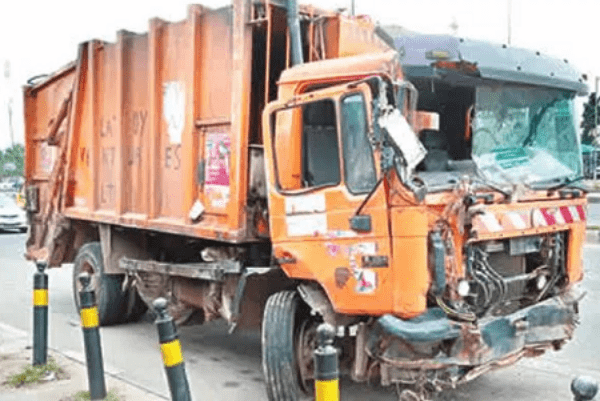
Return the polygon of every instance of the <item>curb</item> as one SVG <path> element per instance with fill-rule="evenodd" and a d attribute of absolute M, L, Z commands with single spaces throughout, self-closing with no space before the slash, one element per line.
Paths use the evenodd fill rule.
<path fill-rule="evenodd" d="M 31 353 L 31 334 L 24 330 L 19 329 L 13 326 L 0 322 L 0 354 L 5 353 L 12 353 L 26 349 L 28 353 Z M 136 391 L 145 393 L 158 399 L 169 400 L 166 395 L 146 387 L 123 376 L 124 371 L 115 368 L 111 366 L 106 366 L 105 375 L 113 380 L 123 383 L 123 385 L 132 388 Z M 81 353 L 67 350 L 62 350 L 49 346 L 48 350 L 61 357 L 83 367 L 82 371 L 86 369 L 85 355 Z M 0 400 L 4 398 L 4 393 L 0 392 Z M 86 376 L 82 374 L 82 380 Z M 40 398 L 29 398 L 32 399 L 42 399 Z M 26 398 L 29 395 L 24 394 Z M 8 399 L 15 399 L 14 397 Z"/>
<path fill-rule="evenodd" d="M 108 366 L 104 372 L 106 376 L 109 376 L 126 384 L 131 386 L 162 399 L 168 400 L 170 399 L 163 394 L 159 393 L 140 384 L 132 381 L 122 376 L 123 371 Z M 49 347 L 49 349 L 56 353 L 85 367 L 86 365 L 85 359 L 85 355 L 79 353 L 59 350 L 53 347 Z"/>

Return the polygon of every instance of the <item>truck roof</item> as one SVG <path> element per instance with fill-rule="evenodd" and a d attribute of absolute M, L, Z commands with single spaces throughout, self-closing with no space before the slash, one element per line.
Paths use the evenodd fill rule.
<path fill-rule="evenodd" d="M 321 80 L 326 81 L 334 80 L 338 81 L 346 77 L 350 80 L 381 73 L 386 74 L 394 78 L 402 78 L 402 71 L 397 69 L 398 63 L 398 56 L 395 50 L 390 50 L 385 52 L 365 54 L 363 55 L 331 59 L 298 65 L 283 71 L 280 77 L 279 84 L 290 84 L 305 81 L 309 81 L 313 84 Z"/>
<path fill-rule="evenodd" d="M 466 62 L 476 66 L 477 74 L 481 78 L 507 82 L 522 83 L 564 89 L 583 95 L 587 94 L 588 88 L 581 73 L 566 60 L 545 55 L 539 52 L 505 45 L 482 41 L 460 38 L 449 35 L 408 34 L 394 37 L 395 48 L 400 52 L 400 61 L 406 75 L 410 78 L 429 78 L 438 77 L 438 73 L 434 67 L 434 63 L 441 60 L 449 62 Z"/>

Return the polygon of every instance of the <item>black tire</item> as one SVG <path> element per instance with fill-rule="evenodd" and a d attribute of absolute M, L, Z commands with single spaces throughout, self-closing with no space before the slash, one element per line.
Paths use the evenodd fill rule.
<path fill-rule="evenodd" d="M 92 242 L 84 245 L 80 248 L 74 262 L 73 271 L 73 286 L 75 303 L 78 311 L 80 310 L 79 290 L 82 288 L 77 276 L 84 272 L 88 272 L 92 277 L 92 286 L 95 293 L 100 325 L 105 326 L 117 324 L 125 321 L 127 308 L 127 293 L 122 290 L 122 286 L 124 278 L 124 275 L 110 275 L 104 273 L 104 267 L 100 242 Z"/>
<path fill-rule="evenodd" d="M 295 291 L 281 291 L 270 296 L 265 306 L 262 325 L 262 363 L 268 397 L 269 401 L 297 401 L 311 396 L 313 392 L 312 383 L 308 386 L 302 381 L 298 360 L 297 347 L 299 327 L 311 319 L 308 307 Z"/>

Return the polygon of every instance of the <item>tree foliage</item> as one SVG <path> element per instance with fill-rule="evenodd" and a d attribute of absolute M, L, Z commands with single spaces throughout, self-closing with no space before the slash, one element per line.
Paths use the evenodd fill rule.
<path fill-rule="evenodd" d="M 22 144 L 16 144 L 11 147 L 4 150 L 0 150 L 0 173 L 2 177 L 13 176 L 24 176 L 24 148 Z M 14 165 L 14 169 L 12 168 Z"/>
<path fill-rule="evenodd" d="M 587 144 L 592 144 L 595 138 L 594 133 L 595 135 L 594 128 L 596 128 L 596 114 L 597 112 L 599 122 L 600 120 L 600 106 L 597 101 L 596 94 L 595 92 L 590 94 L 588 101 L 584 104 L 583 119 L 581 125 L 583 130 L 582 135 L 582 143 Z"/>

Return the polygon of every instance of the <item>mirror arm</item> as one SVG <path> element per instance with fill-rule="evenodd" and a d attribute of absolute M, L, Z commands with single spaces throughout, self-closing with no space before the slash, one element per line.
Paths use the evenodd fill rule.
<path fill-rule="evenodd" d="M 359 216 L 362 211 L 362 210 L 377 190 L 383 181 L 385 177 L 385 174 L 382 174 L 382 175 L 362 202 L 356 210 L 354 214 L 354 216 Z"/>

